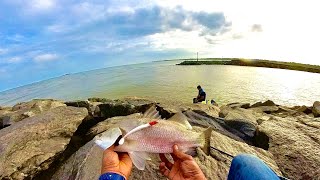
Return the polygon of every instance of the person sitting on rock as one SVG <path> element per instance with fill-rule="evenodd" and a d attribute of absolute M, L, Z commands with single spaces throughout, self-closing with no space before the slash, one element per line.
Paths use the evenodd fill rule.
<path fill-rule="evenodd" d="M 198 95 L 196 99 L 195 97 L 193 100 L 193 103 L 197 103 L 200 102 L 205 101 L 206 97 L 206 93 L 205 92 L 199 84 L 197 87 L 198 91 Z"/>
<path fill-rule="evenodd" d="M 164 155 L 165 154 L 160 154 L 160 158 L 162 162 L 160 163 L 159 168 L 160 172 L 170 180 L 206 180 L 205 176 L 198 165 L 195 161 L 192 156 L 186 154 L 179 150 L 178 146 L 174 144 L 173 148 L 173 152 L 171 155 L 175 163 L 171 163 Z M 228 176 L 228 180 L 278 180 L 280 179 L 271 168 L 266 165 L 263 161 L 253 155 L 241 154 L 233 158 L 229 172 Z M 114 152 L 114 146 L 112 146 L 105 150 L 103 156 L 100 180 L 128 180 L 131 173 L 133 164 L 128 154 L 126 153 Z"/>

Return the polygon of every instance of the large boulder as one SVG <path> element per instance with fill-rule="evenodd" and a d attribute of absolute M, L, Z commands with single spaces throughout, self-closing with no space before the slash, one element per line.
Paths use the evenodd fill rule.
<path fill-rule="evenodd" d="M 269 100 L 268 100 L 264 102 L 260 102 L 254 103 L 251 107 L 251 108 L 263 106 L 276 106 L 276 105 L 273 101 Z"/>
<path fill-rule="evenodd" d="M 220 108 L 214 105 L 210 104 L 204 104 L 199 103 L 195 104 L 190 104 L 185 107 L 184 107 L 183 111 L 187 110 L 191 110 L 202 115 L 214 117 L 219 117 Z"/>
<path fill-rule="evenodd" d="M 0 119 L 4 119 L 6 123 L 6 125 L 10 125 L 14 123 L 18 122 L 26 118 L 31 117 L 49 110 L 58 107 L 62 106 L 66 106 L 63 102 L 55 100 L 49 99 L 34 99 L 36 100 L 31 100 L 33 101 L 19 103 L 12 107 L 12 108 L 11 112 L 6 114 L 2 116 L 0 116 Z"/>
<path fill-rule="evenodd" d="M 250 109 L 234 108 L 236 109 L 229 110 L 228 113 L 226 113 L 224 118 L 226 122 L 229 121 L 237 120 L 253 124 L 253 125 L 257 125 L 257 119 L 261 116 L 262 116 L 261 114 L 254 111 Z"/>
<path fill-rule="evenodd" d="M 210 140 L 210 144 L 211 148 L 210 151 L 211 156 L 215 158 L 218 162 L 218 167 L 221 167 L 220 169 L 218 168 L 218 169 L 215 173 L 222 173 L 217 177 L 224 177 L 223 179 L 227 178 L 228 171 L 231 164 L 232 157 L 230 156 L 235 156 L 243 153 L 250 154 L 254 155 L 258 157 L 263 161 L 275 172 L 279 175 L 283 175 L 282 174 L 277 164 L 274 160 L 274 159 L 273 155 L 269 152 L 264 150 L 247 144 L 242 142 L 236 141 L 228 137 L 214 131 L 213 130 Z M 210 176 L 216 177 L 216 175 L 211 174 Z"/>
<path fill-rule="evenodd" d="M 292 117 L 282 118 L 274 116 L 267 121 L 263 121 L 259 126 L 257 132 L 257 140 L 260 142 L 265 142 L 269 152 L 271 152 L 274 156 L 276 161 L 285 177 L 292 179 L 313 179 L 320 176 L 319 166 L 320 167 L 320 120 L 304 117 Z"/>
<path fill-rule="evenodd" d="M 317 102 L 314 102 L 312 110 L 312 112 L 315 118 L 316 117 L 320 117 L 320 102 L 319 101 L 315 101 Z"/>
<path fill-rule="evenodd" d="M 10 115 L 12 112 L 12 108 L 10 107 L 1 107 L 0 112 L 0 129 L 1 129 L 5 127 L 10 125 L 10 116 L 7 115 Z"/>
<path fill-rule="evenodd" d="M 219 117 L 219 113 L 220 111 L 219 107 L 211 104 L 194 103 L 176 104 L 172 103 L 164 102 L 165 103 L 157 104 L 157 110 L 159 111 L 162 118 L 166 118 L 167 119 L 174 115 L 175 113 L 179 112 L 192 111 L 196 113 L 200 114 L 204 116 L 217 117 Z"/>
<path fill-rule="evenodd" d="M 82 147 L 66 161 L 63 165 L 59 167 L 55 174 L 53 175 L 52 179 L 98 179 L 100 174 L 102 154 L 102 150 L 94 144 L 93 140 L 92 140 Z M 276 164 L 272 159 L 272 155 L 264 150 L 247 145 L 247 144 L 236 141 L 216 132 L 212 132 L 210 145 L 221 150 L 229 153 L 235 155 L 242 153 L 248 153 L 256 155 L 268 164 L 276 173 L 281 174 Z M 198 154 L 195 159 L 206 176 L 208 180 L 222 179 L 226 179 L 230 165 L 231 158 L 222 154 L 218 151 L 211 150 L 210 154 L 208 157 L 199 147 L 197 150 Z M 140 171 L 134 168 L 129 179 L 167 179 L 159 173 L 158 167 L 160 162 L 157 155 L 151 155 L 152 160 L 147 162 L 146 169 L 142 171 Z M 125 117 L 117 117 L 111 118 L 99 123 L 99 124 L 90 130 L 95 134 L 108 129 L 116 123 L 124 119 L 129 118 L 139 117 L 139 113 Z M 194 130 L 199 132 L 204 130 L 204 128 L 194 127 Z"/>
<path fill-rule="evenodd" d="M 232 103 L 225 105 L 231 108 L 244 108 L 245 109 L 250 108 L 250 103 L 243 103 L 235 102 L 237 103 Z"/>
<path fill-rule="evenodd" d="M 0 130 L 0 179 L 31 179 L 41 172 L 48 169 L 50 167 L 51 163 L 60 158 L 78 127 L 84 120 L 88 114 L 86 108 L 65 107 L 58 107 L 37 115 L 26 119 L 4 129 Z"/>
<path fill-rule="evenodd" d="M 156 102 L 145 99 L 135 98 L 127 98 L 119 100 L 111 100 L 100 98 L 90 98 L 89 101 L 89 110 L 92 114 L 94 117 L 105 118 L 103 119 L 118 116 L 124 116 L 135 113 L 144 112 L 148 109 L 153 105 L 156 104 L 154 103 Z"/>
<path fill-rule="evenodd" d="M 89 138 L 87 139 L 91 139 L 96 136 L 96 135 L 101 133 L 107 130 L 111 127 L 115 125 L 121 121 L 123 120 L 137 118 L 141 118 L 143 114 L 137 113 L 126 116 L 119 116 L 111 118 L 105 120 L 100 122 L 94 126 L 89 129 L 86 135 Z"/>
<path fill-rule="evenodd" d="M 252 108 L 249 109 L 257 112 L 270 114 L 278 111 L 279 109 L 279 107 L 277 106 L 261 106 Z"/>
<path fill-rule="evenodd" d="M 82 147 L 75 153 L 61 166 L 60 166 L 51 179 L 56 180 L 61 180 L 70 179 L 74 180 L 91 179 L 98 179 L 101 173 L 101 163 L 103 155 L 103 150 L 94 143 L 94 140 L 92 140 Z M 141 171 L 133 167 L 131 175 L 128 179 L 167 179 L 161 175 L 158 169 L 160 161 L 157 155 L 151 156 L 152 160 L 147 162 L 145 170 Z"/>

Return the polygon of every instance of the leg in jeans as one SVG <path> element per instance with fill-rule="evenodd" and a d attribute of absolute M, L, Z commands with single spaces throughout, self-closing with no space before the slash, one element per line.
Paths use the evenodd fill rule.
<path fill-rule="evenodd" d="M 229 171 L 228 180 L 279 180 L 279 177 L 275 174 L 273 170 L 266 165 L 263 161 L 252 155 L 243 154 L 236 156 L 232 161 L 231 166 Z"/>

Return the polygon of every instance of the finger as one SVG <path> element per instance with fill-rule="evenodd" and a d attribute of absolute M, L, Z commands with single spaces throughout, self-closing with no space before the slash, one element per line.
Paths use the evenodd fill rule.
<path fill-rule="evenodd" d="M 192 160 L 192 156 L 186 154 L 179 150 L 177 145 L 174 145 L 173 148 L 173 154 L 178 158 L 182 160 Z"/>
<path fill-rule="evenodd" d="M 172 153 L 170 154 L 175 162 L 179 160 L 179 158 L 174 154 Z"/>
<path fill-rule="evenodd" d="M 103 153 L 102 165 L 101 172 L 102 173 L 108 172 L 110 169 L 114 169 L 118 164 L 119 163 L 118 154 L 113 150 L 114 148 L 112 145 L 110 148 L 106 149 Z"/>
<path fill-rule="evenodd" d="M 166 167 L 169 169 L 171 169 L 173 165 L 165 156 L 164 154 L 159 154 L 159 156 L 162 162 L 164 162 Z"/>
<path fill-rule="evenodd" d="M 129 153 L 118 153 L 119 158 L 120 162 L 122 162 L 128 166 L 128 167 L 132 167 L 132 161 L 128 154 Z"/>
<path fill-rule="evenodd" d="M 169 177 L 170 171 L 171 170 L 167 169 L 164 162 L 161 162 L 159 166 L 159 169 L 162 174 L 167 177 Z"/>

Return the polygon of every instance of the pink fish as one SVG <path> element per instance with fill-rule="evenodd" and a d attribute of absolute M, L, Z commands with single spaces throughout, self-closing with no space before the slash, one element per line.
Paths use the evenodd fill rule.
<path fill-rule="evenodd" d="M 208 152 L 210 138 L 212 129 L 210 128 L 201 133 L 196 132 L 192 130 L 192 127 L 189 123 L 186 116 L 182 113 L 178 113 L 169 119 L 167 120 L 160 119 L 160 117 L 154 106 L 153 108 L 149 109 L 142 118 L 131 119 L 123 120 L 113 128 L 109 129 L 96 137 L 95 141 L 101 148 L 106 149 L 115 144 L 120 144 L 114 148 L 116 152 L 127 152 L 132 160 L 134 165 L 142 171 L 145 167 L 145 161 L 150 159 L 148 153 L 172 153 L 172 145 L 177 144 L 182 151 L 194 155 L 196 147 L 201 147 L 206 152 Z"/>

